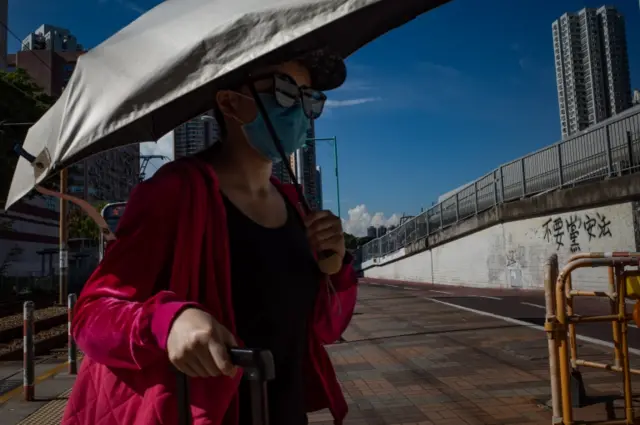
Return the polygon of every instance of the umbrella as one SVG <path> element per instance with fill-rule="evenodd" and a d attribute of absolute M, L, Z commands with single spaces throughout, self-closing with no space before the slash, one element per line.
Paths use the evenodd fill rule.
<path fill-rule="evenodd" d="M 5 208 L 12 205 L 45 179 L 61 169 L 95 154 L 129 144 L 156 140 L 182 123 L 211 108 L 215 90 L 242 79 L 252 68 L 294 58 L 301 53 L 327 48 L 344 59 L 375 38 L 450 0 L 167 0 L 148 12 L 79 59 L 71 79 L 59 100 L 29 131 L 23 146 L 24 151 L 37 159 L 30 161 L 21 156 L 16 169 Z"/>

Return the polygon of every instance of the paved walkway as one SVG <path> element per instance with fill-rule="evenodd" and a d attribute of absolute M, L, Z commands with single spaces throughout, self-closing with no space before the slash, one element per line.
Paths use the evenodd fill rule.
<path fill-rule="evenodd" d="M 429 299 L 420 291 L 362 285 L 357 313 L 349 330 L 344 334 L 345 342 L 329 348 L 350 406 L 350 413 L 345 425 L 398 425 L 402 424 L 439 425 L 550 425 L 551 413 L 545 405 L 549 397 L 547 350 L 545 334 L 538 330 L 512 324 L 496 318 L 480 315 Z M 597 403 L 580 411 L 575 419 L 592 419 L 621 418 L 620 399 L 620 387 L 621 375 L 586 368 L 584 375 L 588 394 L 595 397 Z M 66 392 L 73 381 L 63 375 L 47 383 L 56 390 L 41 385 L 41 390 L 61 397 L 21 422 L 14 418 L 23 417 L 27 407 L 34 411 L 39 404 L 28 404 L 16 400 L 0 405 L 0 412 L 6 424 L 53 424 L 59 421 Z M 608 349 L 590 345 L 580 345 L 580 357 L 596 361 L 609 359 L 612 354 Z M 329 412 L 319 412 L 309 417 L 313 425 L 333 424 Z M 10 415 L 19 409 L 22 415 Z"/>

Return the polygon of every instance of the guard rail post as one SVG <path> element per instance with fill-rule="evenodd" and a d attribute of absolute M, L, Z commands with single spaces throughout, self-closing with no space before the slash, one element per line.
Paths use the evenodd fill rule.
<path fill-rule="evenodd" d="M 73 337 L 72 332 L 73 312 L 77 298 L 76 294 L 69 294 L 68 297 L 68 372 L 71 376 L 77 374 L 77 349 L 75 341 Z"/>
<path fill-rule="evenodd" d="M 23 392 L 25 401 L 34 401 L 35 367 L 34 333 L 34 304 L 31 300 L 24 303 L 23 343 Z"/>

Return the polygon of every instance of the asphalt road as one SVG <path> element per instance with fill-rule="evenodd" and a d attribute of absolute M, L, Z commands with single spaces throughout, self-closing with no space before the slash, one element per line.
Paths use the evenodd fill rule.
<path fill-rule="evenodd" d="M 423 296 L 458 306 L 540 326 L 544 325 L 545 308 L 544 293 L 531 291 L 515 291 L 477 288 L 453 287 L 396 282 L 380 281 L 373 279 L 366 279 L 367 283 L 377 285 L 420 293 Z M 577 298 L 574 304 L 574 313 L 585 316 L 610 314 L 608 302 L 599 299 Z M 609 343 L 612 343 L 612 329 L 610 323 L 590 323 L 577 325 L 577 334 Z M 636 354 L 640 354 L 640 329 L 634 324 L 630 324 L 628 335 L 630 348 L 638 350 Z M 627 304 L 627 312 L 631 313 L 633 305 Z"/>

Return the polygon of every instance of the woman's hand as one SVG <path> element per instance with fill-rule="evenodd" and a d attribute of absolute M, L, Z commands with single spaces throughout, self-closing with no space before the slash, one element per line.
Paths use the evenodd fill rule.
<path fill-rule="evenodd" d="M 305 225 L 307 229 L 307 235 L 313 250 L 319 254 L 326 251 L 336 254 L 326 259 L 321 258 L 320 263 L 324 272 L 328 274 L 335 274 L 341 269 L 346 250 L 343 230 L 341 220 L 329 211 L 320 211 L 310 213 L 305 219 Z"/>
<path fill-rule="evenodd" d="M 234 336 L 208 313 L 196 308 L 188 308 L 178 315 L 171 328 L 167 342 L 167 351 L 171 362 L 177 369 L 191 377 L 213 377 L 223 375 L 232 377 L 237 372 L 229 357 L 229 348 L 237 346 Z"/>

